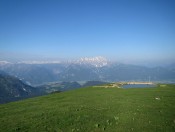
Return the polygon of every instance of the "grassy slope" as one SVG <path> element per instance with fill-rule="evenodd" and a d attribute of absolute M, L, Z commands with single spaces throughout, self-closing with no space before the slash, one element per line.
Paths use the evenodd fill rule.
<path fill-rule="evenodd" d="M 164 131 L 171 132 L 175 131 L 175 86 L 171 85 L 166 87 L 134 89 L 101 88 L 96 88 L 92 87 L 70 91 L 41 97 L 34 98 L 12 103 L 0 105 L 0 130 L 5 132 L 10 131 L 30 131 L 34 132 L 45 131 L 61 131 L 65 132 L 74 131 L 88 131 L 86 132 L 94 131 L 98 132 L 102 131 L 117 132 L 127 132 L 135 131 L 140 132 L 159 131 L 157 132 Z M 160 100 L 155 100 L 156 97 L 160 98 Z"/>

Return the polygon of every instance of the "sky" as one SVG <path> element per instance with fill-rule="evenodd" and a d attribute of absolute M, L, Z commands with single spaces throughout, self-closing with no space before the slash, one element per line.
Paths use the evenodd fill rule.
<path fill-rule="evenodd" d="M 0 60 L 14 60 L 12 59 L 21 60 L 43 58 L 60 58 L 73 59 L 83 57 L 103 56 L 111 60 L 131 63 L 148 62 L 175 63 L 175 0 L 0 0 Z"/>

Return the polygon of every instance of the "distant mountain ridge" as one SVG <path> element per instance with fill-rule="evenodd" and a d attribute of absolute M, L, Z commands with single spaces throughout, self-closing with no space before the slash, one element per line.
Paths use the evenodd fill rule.
<path fill-rule="evenodd" d="M 100 56 L 96 56 L 98 57 L 86 57 L 75 60 L 64 61 L 56 60 L 39 60 L 41 61 L 37 60 L 25 61 L 21 61 L 14 63 L 6 61 L 0 61 L 0 65 L 11 64 L 57 64 L 64 63 L 73 64 L 71 63 L 76 64 L 87 64 L 92 65 L 97 67 L 101 67 L 107 65 L 109 61 L 104 57 Z"/>
<path fill-rule="evenodd" d="M 30 85 L 38 85 L 45 84 L 49 82 L 62 81 L 68 82 L 73 81 L 94 81 L 92 80 L 109 82 L 124 81 L 146 81 L 150 78 L 151 81 L 168 82 L 175 82 L 175 69 L 174 65 L 172 65 L 168 67 L 152 67 L 154 68 L 149 67 L 134 65 L 125 64 L 121 64 L 113 62 L 108 61 L 106 58 L 102 57 L 97 57 L 87 58 L 82 58 L 78 60 L 65 62 L 58 61 L 58 63 L 50 63 L 47 61 L 48 63 L 43 63 L 45 62 L 39 63 L 6 63 L 0 64 L 0 70 L 7 72 L 10 75 L 15 76 L 19 78 L 24 82 Z"/>

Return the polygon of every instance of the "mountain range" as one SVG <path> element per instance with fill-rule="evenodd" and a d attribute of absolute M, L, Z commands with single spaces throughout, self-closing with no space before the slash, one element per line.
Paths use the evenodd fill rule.
<path fill-rule="evenodd" d="M 0 72 L 0 103 L 4 103 L 8 102 L 22 99 L 35 96 L 41 95 L 43 94 L 39 89 L 35 88 L 23 83 L 22 81 L 15 77 L 9 75 L 1 71 Z"/>
<path fill-rule="evenodd" d="M 92 81 L 92 80 L 109 82 L 124 81 L 146 81 L 150 80 L 156 82 L 175 82 L 175 68 L 173 64 L 171 66 L 163 67 L 149 67 L 136 65 L 124 64 L 113 62 L 110 61 L 103 57 L 99 56 L 100 57 L 86 58 L 82 58 L 77 60 L 69 61 L 26 61 L 14 63 L 11 63 L 6 61 L 0 62 L 0 70 L 4 71 L 10 75 L 17 77 L 27 84 L 34 86 L 39 85 L 47 84 L 48 82 L 77 81 Z"/>

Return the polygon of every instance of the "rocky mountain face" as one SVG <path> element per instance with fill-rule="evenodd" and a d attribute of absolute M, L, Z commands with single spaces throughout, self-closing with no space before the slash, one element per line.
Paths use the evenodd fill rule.
<path fill-rule="evenodd" d="M 78 64 L 82 64 L 91 65 L 95 67 L 102 67 L 107 65 L 108 64 L 108 60 L 106 58 L 99 56 L 98 57 L 94 57 L 90 58 L 86 57 L 85 58 L 81 58 L 75 62 Z"/>
<path fill-rule="evenodd" d="M 34 96 L 41 95 L 41 92 L 39 90 L 28 85 L 23 83 L 22 81 L 15 77 L 8 75 L 3 72 L 0 72 L 0 103 L 4 103 L 17 100 Z"/>
<path fill-rule="evenodd" d="M 55 61 L 52 64 L 50 61 L 44 62 L 32 61 L 32 63 L 27 62 L 13 63 L 3 62 L 3 64 L 0 63 L 0 70 L 2 70 L 6 72 L 11 75 L 15 76 L 19 78 L 24 82 L 31 85 L 39 85 L 44 84 L 49 82 L 60 81 L 88 81 L 92 80 L 109 82 L 114 81 L 148 81 L 149 78 L 151 81 L 174 82 L 175 82 L 175 70 L 174 65 L 167 67 L 156 67 L 152 68 L 148 67 L 133 65 L 114 63 L 113 63 L 102 57 L 96 57 L 92 58 L 82 58 L 78 60 L 65 62 Z"/>

